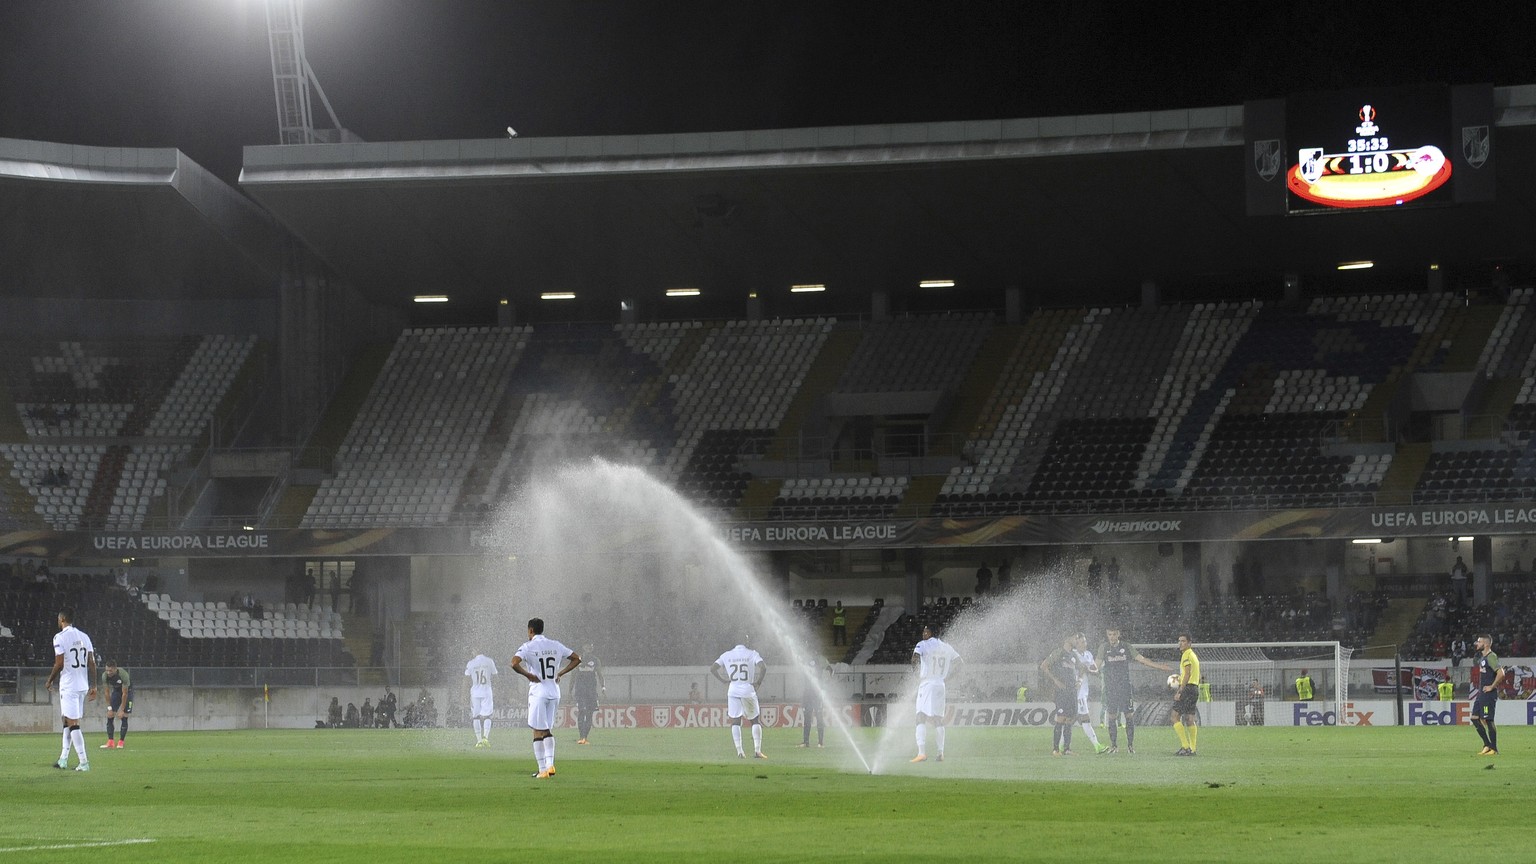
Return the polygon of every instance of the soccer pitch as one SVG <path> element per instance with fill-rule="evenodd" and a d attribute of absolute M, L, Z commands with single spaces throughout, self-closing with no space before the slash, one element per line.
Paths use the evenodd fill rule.
<path fill-rule="evenodd" d="M 952 730 L 944 763 L 906 764 L 915 747 L 909 730 L 894 730 L 891 774 L 870 775 L 860 770 L 841 734 L 829 729 L 826 749 L 797 749 L 798 731 L 769 730 L 764 761 L 736 759 L 727 730 L 595 730 L 591 746 L 577 746 L 571 733 L 559 738 L 556 778 L 536 781 L 527 729 L 497 727 L 490 750 L 475 750 L 469 730 L 305 730 L 130 734 L 126 750 L 99 750 L 101 730 L 89 730 L 92 772 L 57 771 L 58 735 L 7 735 L 0 750 L 0 862 L 82 860 L 179 862 L 608 861 L 979 861 L 1295 861 L 1321 857 L 1349 861 L 1397 861 L 1430 854 L 1470 832 L 1481 856 L 1522 858 L 1528 850 L 1517 816 L 1536 785 L 1519 729 L 1506 729 L 1498 758 L 1475 757 L 1480 743 L 1471 728 L 1211 728 L 1201 733 L 1199 757 L 1176 758 L 1169 728 L 1138 728 L 1138 754 L 1049 756 L 1050 730 Z M 873 730 L 859 730 L 861 746 L 875 747 Z"/>

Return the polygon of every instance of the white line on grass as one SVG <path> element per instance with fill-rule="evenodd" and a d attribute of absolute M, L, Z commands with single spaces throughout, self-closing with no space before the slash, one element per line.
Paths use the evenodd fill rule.
<path fill-rule="evenodd" d="M 118 840 L 76 843 L 7 847 L 0 847 L 0 853 L 6 853 L 28 851 L 42 851 L 121 846 L 127 845 L 146 844 L 156 842 L 154 838 L 131 838 Z"/>

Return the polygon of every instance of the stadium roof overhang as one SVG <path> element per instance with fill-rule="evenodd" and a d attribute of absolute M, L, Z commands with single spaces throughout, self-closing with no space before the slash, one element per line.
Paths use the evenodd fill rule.
<path fill-rule="evenodd" d="M 181 301 L 275 297 L 286 250 L 294 246 L 288 234 L 262 209 L 175 149 L 89 147 L 0 138 L 0 273 L 5 274 L 5 297 L 41 297 L 85 300 L 126 299 Z"/>
<path fill-rule="evenodd" d="M 565 319 L 614 320 L 622 299 L 638 303 L 641 318 L 740 317 L 754 291 L 770 316 L 867 311 L 876 290 L 888 295 L 891 309 L 999 307 L 1004 286 L 1020 286 L 1029 305 L 1134 302 L 1144 280 L 1156 280 L 1174 299 L 1242 295 L 1294 271 L 1311 285 L 1326 286 L 1340 261 L 1368 258 L 1379 263 L 1373 274 L 1348 276 L 1364 291 L 1372 278 L 1400 288 L 1420 286 L 1431 262 L 1453 269 L 1536 258 L 1536 233 L 1529 230 L 1536 193 L 1536 86 L 1498 90 L 1499 199 L 1491 204 L 1307 218 L 1246 217 L 1242 177 L 1245 170 L 1241 106 L 1077 117 L 673 135 L 404 142 L 246 148 L 240 185 L 335 269 L 382 304 L 404 305 L 416 294 L 447 294 L 459 307 L 486 315 L 502 297 L 516 303 L 521 317 L 539 319 L 541 292 L 572 291 L 579 297 L 557 307 Z M 920 279 L 957 279 L 957 289 L 920 289 Z M 675 300 L 662 298 L 669 288 L 699 288 L 701 296 Z M 826 284 L 825 293 L 790 294 L 791 284 Z"/>

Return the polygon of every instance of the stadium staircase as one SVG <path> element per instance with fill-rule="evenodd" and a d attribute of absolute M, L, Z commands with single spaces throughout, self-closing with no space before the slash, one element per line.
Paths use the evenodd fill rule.
<path fill-rule="evenodd" d="M 1378 621 L 1377 627 L 1371 638 L 1372 643 L 1363 654 L 1366 659 L 1390 659 L 1395 655 L 1397 646 L 1410 641 L 1416 623 L 1422 615 L 1426 602 L 1425 598 L 1401 598 L 1389 600 Z"/>
<path fill-rule="evenodd" d="M 1399 444 L 1396 453 L 1381 482 L 1377 496 L 1378 503 L 1383 505 L 1411 503 L 1413 492 L 1431 455 L 1431 445 L 1425 442 Z"/>
<path fill-rule="evenodd" d="M 339 446 L 345 439 L 376 381 L 394 346 L 393 342 L 368 345 L 362 350 L 336 390 L 310 438 L 309 444 L 300 460 L 303 467 L 330 467 Z"/>
<path fill-rule="evenodd" d="M 977 428 L 1014 349 L 1023 338 L 1024 328 L 1018 325 L 995 326 L 980 346 L 960 390 L 959 397 L 950 415 L 938 429 L 937 442 L 929 456 L 958 456 L 961 447 L 976 431 L 991 431 Z"/>
<path fill-rule="evenodd" d="M 1440 364 L 1440 371 L 1455 372 L 1473 371 L 1481 357 L 1483 349 L 1488 342 L 1503 310 L 1503 305 L 1479 305 L 1467 307 L 1458 307 L 1454 313 L 1445 316 L 1440 329 L 1443 341 L 1449 341 L 1449 346 Z"/>
<path fill-rule="evenodd" d="M 343 640 L 347 653 L 354 658 L 359 669 L 359 684 L 368 685 L 382 685 L 387 683 L 383 670 L 372 666 L 374 635 L 372 621 L 367 614 L 341 613 Z"/>
<path fill-rule="evenodd" d="M 819 353 L 806 373 L 799 389 L 791 401 L 774 439 L 767 449 L 767 458 L 771 460 L 786 459 L 792 451 L 806 419 L 828 394 L 834 391 L 862 337 L 860 330 L 835 328 L 827 336 Z"/>
<path fill-rule="evenodd" d="M 945 476 L 913 476 L 899 508 L 900 513 L 922 516 L 929 515 L 935 502 L 942 491 L 946 478 Z"/>

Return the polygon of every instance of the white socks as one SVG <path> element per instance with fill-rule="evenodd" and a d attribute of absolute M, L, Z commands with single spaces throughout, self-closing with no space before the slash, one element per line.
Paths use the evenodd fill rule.
<path fill-rule="evenodd" d="M 540 772 L 544 772 L 548 769 L 549 761 L 547 745 L 551 739 L 538 739 L 533 742 L 533 748 L 537 766 Z"/>
<path fill-rule="evenodd" d="M 762 750 L 762 728 L 761 724 L 754 723 L 752 730 L 752 736 L 754 744 L 754 752 L 760 754 Z"/>
<path fill-rule="evenodd" d="M 916 727 L 916 739 L 918 755 L 926 755 L 927 726 L 919 723 Z"/>
<path fill-rule="evenodd" d="M 946 727 L 939 725 L 936 729 L 936 737 L 938 756 L 943 757 L 945 746 L 945 731 Z"/>
<path fill-rule="evenodd" d="M 743 750 L 741 727 L 738 725 L 732 725 L 731 730 L 732 738 L 737 752 L 742 754 Z"/>
<path fill-rule="evenodd" d="M 1090 722 L 1084 721 L 1078 724 L 1095 748 L 1099 747 L 1099 742 Z"/>
<path fill-rule="evenodd" d="M 480 721 L 482 731 L 481 736 L 483 739 L 488 741 L 489 737 L 489 733 L 492 725 L 492 718 L 486 717 Z"/>
<path fill-rule="evenodd" d="M 474 731 L 477 743 L 483 739 L 482 722 L 479 718 L 474 718 L 472 721 Z"/>
<path fill-rule="evenodd" d="M 78 754 L 80 763 L 85 765 L 89 761 L 84 742 L 83 733 L 77 726 L 70 731 L 70 738 Z"/>

